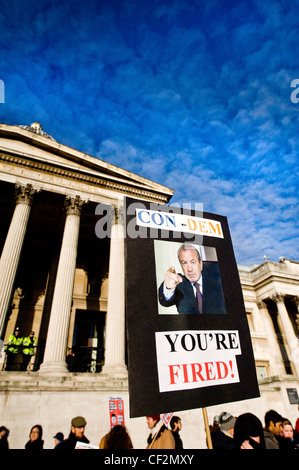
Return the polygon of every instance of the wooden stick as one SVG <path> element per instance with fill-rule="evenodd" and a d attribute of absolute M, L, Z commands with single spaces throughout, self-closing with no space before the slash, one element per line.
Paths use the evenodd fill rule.
<path fill-rule="evenodd" d="M 213 447 L 212 443 L 210 430 L 207 413 L 207 409 L 206 408 L 202 408 L 204 421 L 205 425 L 205 429 L 207 438 L 208 449 L 213 449 Z"/>

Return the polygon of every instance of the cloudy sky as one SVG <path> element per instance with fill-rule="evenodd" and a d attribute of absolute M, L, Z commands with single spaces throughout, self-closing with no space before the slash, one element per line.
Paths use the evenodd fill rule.
<path fill-rule="evenodd" d="M 5 84 L 5 102 L 0 104 L 0 123 L 29 125 L 38 120 L 45 131 L 60 142 L 165 185 L 175 190 L 172 203 L 202 203 L 205 211 L 227 216 L 238 264 L 248 265 L 264 262 L 263 255 L 275 262 L 281 256 L 299 261 L 298 236 L 298 207 L 299 51 L 298 0 L 153 0 L 146 2 L 139 0 L 11 0 L 2 2 L 0 12 L 0 78 Z"/>

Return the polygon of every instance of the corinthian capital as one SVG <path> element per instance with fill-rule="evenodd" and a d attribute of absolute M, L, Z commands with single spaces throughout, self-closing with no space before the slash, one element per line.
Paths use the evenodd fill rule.
<path fill-rule="evenodd" d="M 66 196 L 65 201 L 65 207 L 67 215 L 70 214 L 81 215 L 82 210 L 83 206 L 88 202 L 83 200 L 78 196 L 73 197 L 71 196 Z"/>
<path fill-rule="evenodd" d="M 122 206 L 112 205 L 111 209 L 111 213 L 112 223 L 118 224 L 122 224 L 124 221 L 124 209 Z"/>
<path fill-rule="evenodd" d="M 284 299 L 284 294 L 280 292 L 281 293 L 275 292 L 271 297 L 272 300 L 276 303 L 280 301 L 283 301 Z"/>
<path fill-rule="evenodd" d="M 266 309 L 267 307 L 266 301 L 265 303 L 263 300 L 258 300 L 257 303 L 258 308 L 261 309 Z"/>
<path fill-rule="evenodd" d="M 33 188 L 32 184 L 22 185 L 16 182 L 15 187 L 15 194 L 16 204 L 17 204 L 21 203 L 31 205 L 33 201 L 33 197 L 37 190 Z"/>

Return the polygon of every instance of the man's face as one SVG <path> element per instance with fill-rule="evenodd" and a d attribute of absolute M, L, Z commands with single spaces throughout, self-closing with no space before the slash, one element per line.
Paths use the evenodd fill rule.
<path fill-rule="evenodd" d="M 274 421 L 270 421 L 271 427 L 271 431 L 275 436 L 279 436 L 281 434 L 282 430 L 282 421 L 281 421 L 274 423 L 272 422 Z"/>
<path fill-rule="evenodd" d="M 202 269 L 202 261 L 199 261 L 198 256 L 196 250 L 192 249 L 188 249 L 186 250 L 182 250 L 180 254 L 179 260 L 183 270 L 185 276 L 191 283 L 198 281 L 201 275 Z"/>
<path fill-rule="evenodd" d="M 151 417 L 146 417 L 147 425 L 148 423 L 148 428 L 150 429 L 154 428 L 155 425 L 157 421 L 155 420 Z"/>
<path fill-rule="evenodd" d="M 182 428 L 182 424 L 180 419 L 179 421 L 175 423 L 175 426 L 174 431 L 180 431 Z"/>
<path fill-rule="evenodd" d="M 83 437 L 84 433 L 84 431 L 85 427 L 83 425 L 82 427 L 78 427 L 72 426 L 72 431 L 75 436 L 77 439 L 81 439 Z"/>

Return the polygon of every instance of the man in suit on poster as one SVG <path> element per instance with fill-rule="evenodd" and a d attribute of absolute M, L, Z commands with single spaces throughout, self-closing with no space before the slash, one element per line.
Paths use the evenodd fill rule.
<path fill-rule="evenodd" d="M 185 244 L 178 249 L 178 258 L 184 274 L 176 274 L 174 267 L 170 267 L 165 274 L 164 280 L 159 288 L 159 301 L 162 306 L 167 307 L 176 306 L 177 310 L 179 314 L 225 314 L 226 312 L 218 264 L 217 262 L 206 261 L 202 261 L 199 251 L 193 245 Z"/>

